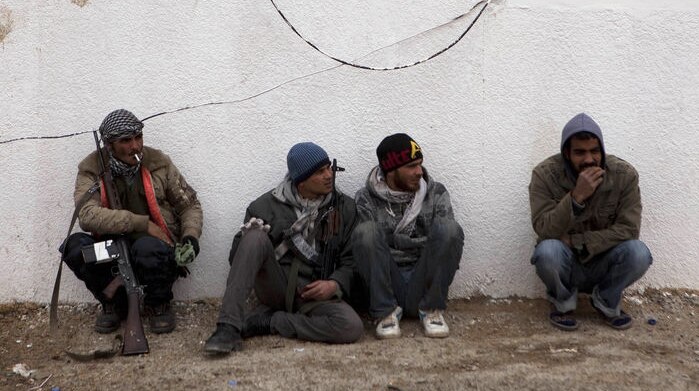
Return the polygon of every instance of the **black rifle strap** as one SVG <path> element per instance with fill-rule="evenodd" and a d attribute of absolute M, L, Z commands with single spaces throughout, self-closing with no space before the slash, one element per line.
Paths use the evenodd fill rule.
<path fill-rule="evenodd" d="M 54 285 L 50 308 L 50 331 L 54 332 L 58 326 L 57 307 L 59 295 L 61 277 L 62 273 L 63 257 L 65 253 L 65 246 L 77 220 L 80 209 L 82 208 L 87 201 L 99 188 L 100 181 L 98 179 L 82 197 L 77 204 L 74 210 L 66 237 L 62 243 L 63 251 L 61 254 L 59 261 L 59 266 Z"/>
<path fill-rule="evenodd" d="M 295 256 L 291 265 L 290 271 L 288 276 L 286 293 L 285 298 L 285 302 L 286 312 L 293 313 L 293 305 L 296 293 L 296 287 L 298 282 L 298 278 L 299 270 L 301 265 L 301 261 Z"/>

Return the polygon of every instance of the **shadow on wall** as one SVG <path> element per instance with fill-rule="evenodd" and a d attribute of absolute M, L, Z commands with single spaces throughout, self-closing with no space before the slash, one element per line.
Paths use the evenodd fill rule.
<path fill-rule="evenodd" d="M 12 13 L 10 9 L 4 6 L 0 6 L 0 43 L 4 43 L 4 39 L 9 35 L 13 28 L 13 24 Z"/>

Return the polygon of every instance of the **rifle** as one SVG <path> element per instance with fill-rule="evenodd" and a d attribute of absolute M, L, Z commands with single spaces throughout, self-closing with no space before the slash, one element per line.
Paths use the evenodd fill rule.
<path fill-rule="evenodd" d="M 345 168 L 337 166 L 337 159 L 333 159 L 331 169 L 333 173 L 332 184 L 332 196 L 326 222 L 326 237 L 321 265 L 321 280 L 327 280 L 334 270 L 334 265 L 340 250 L 340 242 L 339 233 L 342 221 L 341 217 L 342 213 L 342 206 L 336 186 L 336 173 L 345 171 Z"/>
<path fill-rule="evenodd" d="M 131 264 L 129 244 L 126 238 L 122 235 L 118 235 L 113 241 L 116 248 L 115 254 L 111 258 L 116 260 L 118 268 L 118 274 L 103 292 L 105 296 L 111 299 L 119 286 L 124 285 L 127 294 L 128 310 L 124 333 L 122 355 L 128 355 L 148 353 L 149 349 L 148 343 L 144 333 L 140 312 L 140 300 L 143 294 L 143 286 L 138 283 Z M 93 133 L 96 144 L 99 169 L 104 185 L 104 190 L 111 209 L 122 209 L 120 199 L 109 168 L 108 159 L 105 153 L 105 148 L 101 147 L 96 129 Z"/>

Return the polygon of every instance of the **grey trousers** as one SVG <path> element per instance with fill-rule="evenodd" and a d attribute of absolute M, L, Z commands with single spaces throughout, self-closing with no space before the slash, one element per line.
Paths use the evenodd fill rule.
<path fill-rule="evenodd" d="M 576 309 L 578 291 L 590 293 L 595 306 L 603 311 L 607 317 L 620 316 L 620 306 L 623 290 L 634 282 L 641 278 L 652 263 L 651 253 L 644 243 L 638 240 L 629 240 L 621 243 L 607 251 L 596 256 L 584 264 L 579 263 L 571 249 L 560 240 L 552 239 L 542 240 L 536 247 L 530 262 L 535 265 L 537 274 L 545 284 L 549 301 L 553 303 L 558 311 L 567 312 Z"/>
<path fill-rule="evenodd" d="M 253 287 L 258 299 L 262 305 L 253 311 L 274 310 L 271 325 L 272 332 L 288 338 L 296 338 L 304 340 L 331 343 L 353 343 L 363 336 L 364 328 L 363 323 L 355 311 L 345 301 L 333 302 L 324 302 L 314 307 L 306 314 L 285 312 L 285 298 L 287 283 L 287 277 L 285 271 L 275 258 L 273 246 L 267 235 L 260 230 L 254 230 L 243 236 L 232 260 L 218 322 L 232 325 L 241 331 L 244 324 L 245 315 L 245 302 Z M 298 308 L 299 301 L 297 296 L 294 307 Z"/>
<path fill-rule="evenodd" d="M 370 291 L 369 296 L 370 300 L 369 313 L 372 318 L 380 319 L 390 314 L 396 306 L 400 305 L 408 316 L 417 317 L 419 310 L 445 310 L 448 292 L 459 264 L 463 249 L 464 235 L 462 228 L 454 220 L 444 219 L 435 219 L 418 261 L 409 271 L 401 270 L 392 257 L 383 231 L 372 221 L 360 223 L 355 229 L 353 236 L 353 251 L 359 271 Z M 407 282 L 403 274 L 409 274 L 410 278 Z"/>

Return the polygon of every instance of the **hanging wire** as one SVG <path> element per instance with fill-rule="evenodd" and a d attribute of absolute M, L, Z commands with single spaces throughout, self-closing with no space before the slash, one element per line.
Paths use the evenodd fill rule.
<path fill-rule="evenodd" d="M 475 4 L 469 11 L 454 18 L 447 22 L 375 50 L 358 58 L 360 60 L 377 52 L 399 44 L 408 40 L 427 33 L 453 23 L 465 17 L 481 4 L 484 4 L 475 18 L 457 39 L 444 48 L 425 58 L 412 63 L 393 67 L 387 67 L 383 68 L 366 66 L 356 63 L 357 60 L 350 61 L 339 59 L 328 54 L 319 49 L 316 45 L 305 39 L 289 21 L 275 3 L 274 0 L 270 0 L 273 5 L 283 19 L 292 30 L 296 34 L 303 40 L 317 51 L 325 56 L 330 58 L 339 63 L 339 64 L 290 79 L 259 92 L 241 99 L 211 102 L 182 107 L 175 109 L 161 112 L 145 117 L 140 121 L 145 121 L 159 116 L 210 106 L 233 104 L 239 103 L 256 98 L 279 88 L 287 84 L 309 77 L 323 73 L 344 66 L 376 71 L 386 71 L 402 69 L 414 66 L 430 60 L 442 54 L 450 49 L 458 43 L 471 29 L 476 22 L 481 16 L 491 0 L 483 0 Z M 72 137 L 92 132 L 91 130 L 56 136 L 32 136 L 22 137 L 0 141 L 0 145 L 25 140 L 58 139 Z"/>
<path fill-rule="evenodd" d="M 274 0 L 270 0 L 273 5 L 282 18 L 295 34 L 298 36 L 316 51 L 329 58 L 342 64 L 361 69 L 379 71 L 388 71 L 402 69 L 414 66 L 428 61 L 446 52 L 454 46 L 466 35 L 481 16 L 489 4 L 491 0 L 483 0 L 475 4 L 469 11 L 454 18 L 448 22 L 427 31 L 430 31 L 443 26 L 454 22 L 466 16 L 477 7 L 481 4 L 484 4 L 475 18 L 458 38 L 446 47 L 423 59 L 407 64 L 391 67 L 373 67 L 356 63 L 333 56 L 321 50 L 318 46 L 307 39 L 302 35 L 279 8 Z"/>

